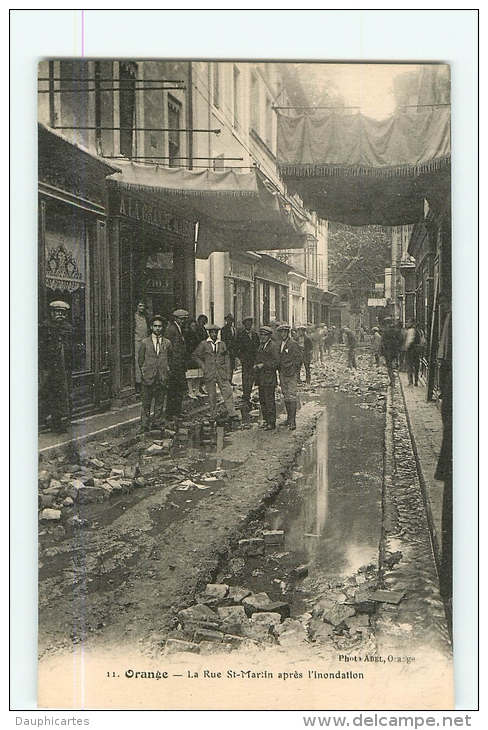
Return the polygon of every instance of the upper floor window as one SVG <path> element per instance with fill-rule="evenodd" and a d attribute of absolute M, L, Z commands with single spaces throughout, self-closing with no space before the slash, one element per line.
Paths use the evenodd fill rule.
<path fill-rule="evenodd" d="M 251 77 L 251 128 L 259 134 L 259 82 L 257 76 L 253 73 Z"/>
<path fill-rule="evenodd" d="M 132 62 L 119 62 L 119 108 L 120 130 L 120 154 L 125 157 L 132 157 L 133 153 L 134 128 L 135 124 L 135 97 L 136 99 L 135 85 L 137 74 L 137 65 Z"/>
<path fill-rule="evenodd" d="M 267 96 L 266 101 L 265 128 L 265 141 L 269 148 L 272 149 L 273 137 L 273 113 L 272 104 L 271 100 Z"/>
<path fill-rule="evenodd" d="M 233 70 L 233 120 L 234 126 L 237 130 L 239 128 L 240 118 L 240 100 L 241 88 L 240 71 L 236 65 L 234 65 Z"/>
<path fill-rule="evenodd" d="M 219 64 L 215 61 L 212 65 L 213 77 L 212 82 L 212 90 L 213 102 L 214 106 L 218 108 L 220 105 L 220 87 L 219 68 Z"/>
<path fill-rule="evenodd" d="M 170 95 L 168 95 L 168 129 L 169 127 L 168 141 L 169 166 L 179 166 L 179 160 L 181 147 L 180 134 L 181 106 L 180 102 Z"/>

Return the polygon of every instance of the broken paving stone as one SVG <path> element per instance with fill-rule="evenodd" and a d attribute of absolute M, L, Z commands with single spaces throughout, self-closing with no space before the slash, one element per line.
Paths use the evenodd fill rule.
<path fill-rule="evenodd" d="M 76 498 L 76 502 L 84 504 L 90 504 L 101 503 L 107 499 L 108 494 L 107 490 L 103 488 L 99 488 L 95 487 L 85 486 L 84 488 L 77 491 Z"/>
<path fill-rule="evenodd" d="M 70 506 L 74 505 L 74 500 L 70 497 L 68 496 L 64 498 L 63 503 L 64 506 Z"/>
<path fill-rule="evenodd" d="M 146 450 L 146 454 L 151 455 L 157 455 L 162 454 L 166 451 L 161 444 L 152 443 Z"/>
<path fill-rule="evenodd" d="M 207 584 L 204 592 L 201 597 L 203 602 L 207 603 L 209 600 L 213 600 L 217 602 L 222 600 L 228 595 L 229 591 L 229 586 L 225 584 Z"/>
<path fill-rule="evenodd" d="M 274 530 L 270 531 L 262 531 L 262 537 L 264 541 L 265 545 L 284 545 L 285 533 L 281 530 Z"/>
<path fill-rule="evenodd" d="M 168 639 L 166 643 L 166 654 L 174 654 L 180 652 L 199 653 L 200 649 L 199 644 L 191 642 L 184 641 L 176 639 Z"/>
<path fill-rule="evenodd" d="M 247 616 L 243 606 L 228 606 L 224 607 L 218 607 L 218 613 L 222 622 L 220 627 L 222 631 L 231 634 L 238 634 L 242 632 L 242 627 L 247 621 Z"/>
<path fill-rule="evenodd" d="M 388 603 L 397 604 L 403 599 L 405 595 L 405 591 L 398 591 L 376 590 L 372 590 L 369 595 L 369 600 L 377 602 L 384 602 Z"/>
<path fill-rule="evenodd" d="M 244 539 L 238 541 L 240 556 L 247 557 L 256 557 L 264 555 L 264 540 L 261 538 L 252 538 L 248 539 Z"/>
<path fill-rule="evenodd" d="M 369 614 L 362 614 L 360 615 L 356 615 L 346 619 L 343 622 L 351 634 L 358 633 L 358 632 L 364 634 L 370 627 Z"/>
<path fill-rule="evenodd" d="M 197 604 L 178 612 L 178 619 L 184 629 L 188 623 L 205 625 L 209 623 L 219 625 L 220 621 L 220 618 L 218 614 L 205 604 Z"/>
<path fill-rule="evenodd" d="M 40 517 L 41 520 L 50 521 L 56 521 L 61 519 L 61 510 L 47 508 L 42 510 Z"/>
<path fill-rule="evenodd" d="M 200 643 L 201 641 L 222 642 L 224 635 L 222 631 L 218 631 L 207 629 L 198 629 L 194 634 L 194 643 Z"/>
<path fill-rule="evenodd" d="M 96 458 L 92 458 L 89 463 L 97 468 L 104 468 L 105 465 L 104 462 Z"/>
<path fill-rule="evenodd" d="M 355 615 L 355 610 L 353 606 L 342 604 L 336 604 L 333 609 L 326 611 L 322 614 L 322 620 L 329 623 L 333 626 L 337 626 L 346 619 Z"/>
<path fill-rule="evenodd" d="M 299 580 L 303 579 L 308 576 L 309 572 L 308 565 L 302 565 L 293 569 L 288 573 L 287 578 L 290 580 Z"/>
<path fill-rule="evenodd" d="M 307 633 L 302 626 L 299 630 L 288 630 L 284 632 L 279 636 L 278 643 L 283 647 L 293 648 L 302 646 L 309 643 L 308 637 Z"/>
<path fill-rule="evenodd" d="M 124 468 L 112 468 L 110 473 L 110 477 L 115 477 L 124 476 Z"/>
<path fill-rule="evenodd" d="M 248 589 L 236 586 L 229 587 L 228 599 L 233 601 L 236 605 L 242 602 L 244 598 L 250 596 L 252 592 Z"/>
<path fill-rule="evenodd" d="M 281 614 L 274 612 L 260 612 L 254 613 L 251 617 L 251 622 L 255 624 L 260 626 L 267 627 L 269 631 L 277 625 L 281 623 Z"/>
<path fill-rule="evenodd" d="M 283 619 L 290 617 L 290 607 L 288 603 L 277 601 L 271 601 L 266 593 L 263 592 L 258 594 L 254 594 L 244 599 L 242 603 L 248 616 L 253 616 L 251 615 L 257 612 L 278 612 Z"/>
<path fill-rule="evenodd" d="M 122 483 L 118 480 L 114 479 L 108 479 L 106 482 L 109 486 L 113 492 L 121 492 L 123 491 L 123 487 Z"/>
<path fill-rule="evenodd" d="M 41 508 L 48 507 L 52 507 L 54 504 L 56 500 L 56 495 L 54 494 L 47 494 L 43 493 L 39 495 L 39 505 Z"/>
<path fill-rule="evenodd" d="M 220 643 L 212 641 L 204 641 L 206 640 L 200 642 L 200 655 L 212 655 L 224 653 L 230 653 L 233 648 L 231 644 L 225 643 Z"/>
<path fill-rule="evenodd" d="M 333 610 L 337 604 L 333 599 L 327 596 L 323 596 L 314 606 L 312 610 L 312 616 L 315 618 L 321 618 L 325 612 Z"/>
<path fill-rule="evenodd" d="M 273 633 L 278 637 L 286 631 L 304 631 L 304 627 L 302 623 L 296 619 L 287 618 L 282 623 L 278 624 L 273 627 Z"/>
<path fill-rule="evenodd" d="M 139 468 L 138 464 L 132 464 L 134 465 L 129 465 L 123 468 L 123 476 L 130 479 L 134 479 L 138 474 L 139 472 Z"/>

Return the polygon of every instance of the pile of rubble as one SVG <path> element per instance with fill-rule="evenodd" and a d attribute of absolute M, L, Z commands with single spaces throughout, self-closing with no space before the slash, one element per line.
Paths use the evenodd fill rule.
<path fill-rule="evenodd" d="M 303 565 L 291 569 L 281 580 L 275 578 L 269 592 L 274 594 L 278 583 L 283 595 L 282 600 L 271 597 L 267 592 L 253 592 L 245 587 L 222 582 L 209 584 L 197 598 L 195 604 L 181 610 L 177 613 L 178 627 L 167 635 L 163 644 L 167 654 L 186 652 L 202 654 L 214 654 L 253 649 L 265 650 L 274 647 L 293 648 L 307 653 L 317 648 L 323 653 L 342 654 L 374 655 L 376 651 L 374 623 L 378 605 L 385 602 L 397 604 L 402 600 L 404 594 L 379 589 L 377 568 L 372 564 L 359 568 L 357 573 L 339 582 L 316 585 L 308 581 L 306 594 L 321 597 L 307 600 L 308 611 L 292 616 L 292 605 L 285 596 L 297 591 L 298 583 L 309 576 L 309 566 Z M 239 556 L 230 561 L 227 576 L 232 579 L 234 565 L 236 578 L 242 565 L 249 558 L 264 556 L 269 548 L 277 547 L 283 539 L 282 531 L 265 530 L 257 537 L 240 540 L 238 547 Z"/>
<path fill-rule="evenodd" d="M 200 424 L 185 424 L 177 432 L 168 429 L 150 432 L 143 437 L 139 435 L 129 435 L 106 442 L 90 443 L 85 446 L 83 454 L 74 454 L 55 457 L 47 462 L 41 462 L 38 474 L 38 486 L 39 520 L 46 524 L 64 522 L 69 526 L 80 522 L 80 517 L 73 513 L 75 507 L 98 504 L 158 481 L 177 484 L 183 476 L 196 476 L 195 470 L 181 464 L 175 465 L 175 447 L 189 439 L 193 427 L 198 428 L 199 443 L 207 444 L 215 440 L 215 431 L 207 421 Z"/>

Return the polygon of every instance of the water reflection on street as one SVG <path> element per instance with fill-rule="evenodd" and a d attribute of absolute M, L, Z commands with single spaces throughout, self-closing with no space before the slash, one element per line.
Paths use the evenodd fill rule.
<path fill-rule="evenodd" d="M 270 520 L 273 529 L 283 529 L 285 533 L 285 548 L 310 565 L 310 570 L 326 578 L 354 573 L 361 565 L 376 561 L 381 533 L 381 489 L 382 481 L 384 416 L 373 409 L 359 411 L 357 400 L 329 390 L 326 396 L 325 412 L 318 421 L 315 435 L 300 454 L 294 476 L 274 504 Z"/>

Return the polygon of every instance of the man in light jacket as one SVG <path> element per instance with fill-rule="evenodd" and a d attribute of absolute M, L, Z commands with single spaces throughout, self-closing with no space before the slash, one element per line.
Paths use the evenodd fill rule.
<path fill-rule="evenodd" d="M 210 413 L 210 420 L 215 421 L 217 417 L 217 384 L 222 395 L 229 417 L 236 422 L 239 418 L 233 402 L 233 391 L 230 383 L 231 369 L 229 353 L 225 343 L 217 339 L 220 327 L 212 323 L 207 328 L 209 335 L 207 339 L 199 344 L 193 354 L 193 358 L 203 372 L 203 377 L 209 397 Z"/>

